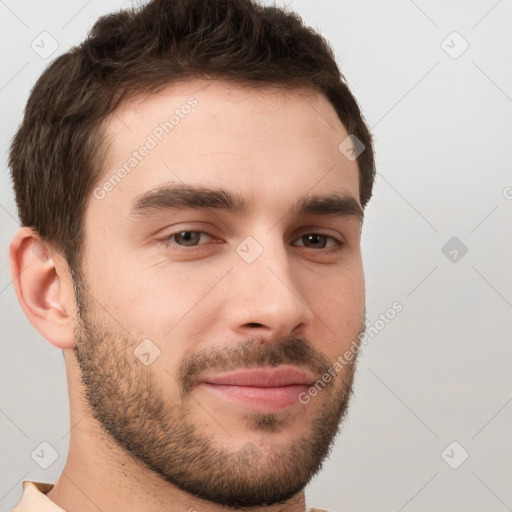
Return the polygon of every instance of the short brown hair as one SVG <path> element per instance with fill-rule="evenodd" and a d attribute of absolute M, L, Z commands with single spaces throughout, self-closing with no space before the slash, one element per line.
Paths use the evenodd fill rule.
<path fill-rule="evenodd" d="M 224 79 L 251 85 L 264 84 L 292 87 L 307 86 L 324 94 L 333 106 L 348 133 L 357 137 L 366 147 L 357 159 L 360 173 L 360 200 L 364 209 L 371 196 L 375 173 L 372 137 L 365 123 L 357 103 L 336 63 L 330 46 L 317 32 L 305 26 L 297 15 L 274 6 L 265 7 L 252 0 L 154 0 L 139 8 L 110 14 L 98 20 L 83 43 L 60 56 L 44 71 L 31 92 L 22 123 L 11 145 L 10 164 L 19 215 L 22 225 L 32 227 L 43 240 L 55 246 L 65 257 L 71 269 L 79 270 L 84 239 L 83 220 L 90 194 L 102 174 L 102 121 L 125 100 L 138 93 L 150 93 L 178 81 L 197 78 Z"/>

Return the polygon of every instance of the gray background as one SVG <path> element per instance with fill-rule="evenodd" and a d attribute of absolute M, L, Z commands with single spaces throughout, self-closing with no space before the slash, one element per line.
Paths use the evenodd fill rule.
<path fill-rule="evenodd" d="M 378 173 L 374 196 L 367 210 L 362 242 L 366 277 L 368 318 L 371 325 L 397 300 L 404 309 L 366 344 L 355 381 L 355 394 L 349 416 L 322 473 L 307 488 L 307 504 L 334 511 L 512 511 L 512 338 L 512 169 L 511 165 L 512 79 L 512 1 L 360 1 L 294 0 L 287 4 L 331 41 L 341 66 L 375 135 Z M 81 40 L 99 15 L 130 3 L 115 1 L 28 1 L 0 0 L 0 91 L 2 171 L 0 178 L 0 301 L 2 348 L 0 375 L 0 427 L 1 431 L 0 510 L 7 511 L 20 499 L 22 479 L 55 482 L 64 466 L 68 447 L 69 425 L 64 362 L 60 351 L 45 341 L 26 319 L 16 299 L 7 259 L 9 241 L 19 227 L 7 166 L 7 148 L 19 122 L 30 88 L 50 60 Z M 40 468 L 30 454 L 45 440 L 59 453 L 55 462 L 47 469 Z M 53 55 L 45 60 L 30 47 L 44 30 L 60 45 Z M 460 56 L 466 40 L 470 47 Z"/>

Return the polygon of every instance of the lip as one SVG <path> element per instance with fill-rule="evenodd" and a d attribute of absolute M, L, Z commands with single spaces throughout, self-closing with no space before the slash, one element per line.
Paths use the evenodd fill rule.
<path fill-rule="evenodd" d="M 315 380 L 314 376 L 310 373 L 292 366 L 283 366 L 275 368 L 265 368 L 245 369 L 227 373 L 210 375 L 205 376 L 200 379 L 200 382 L 222 385 L 245 386 L 267 388 L 273 388 L 294 385 L 312 385 Z"/>
<path fill-rule="evenodd" d="M 282 366 L 277 368 L 267 369 L 260 368 L 244 370 L 208 376 L 204 376 L 199 382 L 200 387 L 215 396 L 244 407 L 260 412 L 270 412 L 284 409 L 299 403 L 299 395 L 307 390 L 315 380 L 313 375 L 309 373 L 290 366 Z"/>

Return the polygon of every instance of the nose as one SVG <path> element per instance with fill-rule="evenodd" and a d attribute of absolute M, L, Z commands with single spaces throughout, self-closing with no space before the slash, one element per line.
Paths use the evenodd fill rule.
<path fill-rule="evenodd" d="M 262 335 L 269 339 L 276 340 L 286 336 L 302 334 L 306 327 L 311 324 L 314 314 L 307 303 L 300 277 L 290 264 L 290 256 L 282 243 L 266 244 L 261 255 L 255 260 L 250 263 L 235 253 L 235 265 L 230 274 L 230 279 L 227 284 L 229 297 L 226 306 L 231 330 L 241 335 L 247 336 Z"/>

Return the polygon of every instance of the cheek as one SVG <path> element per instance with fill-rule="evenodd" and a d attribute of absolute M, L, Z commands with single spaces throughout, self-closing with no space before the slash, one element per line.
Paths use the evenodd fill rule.
<path fill-rule="evenodd" d="M 108 310 L 131 334 L 140 338 L 150 338 L 160 347 L 165 347 L 172 343 L 174 350 L 185 349 L 191 344 L 197 341 L 197 333 L 206 327 L 210 329 L 219 316 L 215 314 L 216 308 L 220 307 L 220 302 L 212 303 L 213 295 L 212 290 L 226 272 L 224 266 L 211 266 L 200 269 L 169 262 L 154 264 L 148 262 L 126 259 L 119 265 L 115 265 L 110 273 L 103 273 L 103 280 L 97 279 L 96 286 L 100 287 L 105 303 L 109 304 Z"/>
<path fill-rule="evenodd" d="M 348 270 L 344 269 L 328 277 L 323 276 L 308 282 L 307 286 L 310 290 L 307 294 L 309 304 L 316 317 L 319 328 L 325 331 L 326 337 L 338 344 L 349 344 L 359 335 L 364 317 L 365 294 L 363 273 L 360 269 Z"/>

